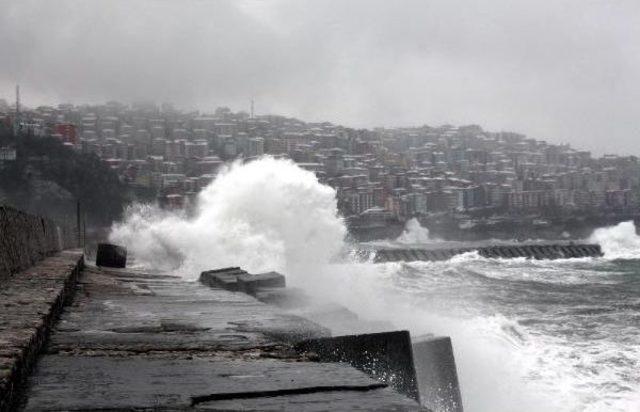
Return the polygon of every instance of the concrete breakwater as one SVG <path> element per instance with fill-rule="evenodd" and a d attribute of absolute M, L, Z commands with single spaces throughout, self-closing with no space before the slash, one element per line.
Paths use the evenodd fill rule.
<path fill-rule="evenodd" d="M 517 258 L 522 257 L 536 259 L 561 259 L 591 257 L 599 257 L 604 255 L 599 244 L 531 244 L 529 245 L 512 245 L 466 248 L 420 249 L 382 249 L 376 251 L 374 259 L 377 262 L 404 261 L 438 261 L 447 260 L 457 255 L 477 251 L 480 256 L 487 258 Z"/>
<path fill-rule="evenodd" d="M 358 319 L 356 314 L 338 305 L 315 307 L 310 296 L 298 289 L 287 289 L 285 277 L 276 271 L 252 275 L 237 266 L 201 272 L 200 282 L 213 288 L 219 288 L 234 292 L 243 292 L 263 302 L 283 308 L 294 313 L 301 308 L 305 317 L 327 328 L 328 336 L 305 336 L 289 331 L 279 336 L 293 344 L 295 350 L 307 357 L 315 358 L 321 362 L 334 362 L 348 364 L 426 407 L 432 412 L 463 412 L 463 406 L 451 340 L 447 337 L 429 335 L 415 338 L 407 330 L 394 330 L 392 325 L 378 325 Z M 336 319 L 340 319 L 342 327 L 335 332 Z M 362 328 L 369 333 L 353 334 Z M 344 318 L 350 318 L 345 326 Z M 371 329 L 381 331 L 371 333 Z"/>
<path fill-rule="evenodd" d="M 309 354 L 295 351 L 293 342 L 329 337 L 329 331 L 316 323 L 260 301 L 252 296 L 281 285 L 284 279 L 273 273 L 263 274 L 254 279 L 238 268 L 231 268 L 240 278 L 235 286 L 226 276 L 224 284 L 238 292 L 211 284 L 207 286 L 162 273 L 88 266 L 81 272 L 72 304 L 66 308 L 52 334 L 29 384 L 24 399 L 24 411 L 109 410 L 176 410 L 185 411 L 208 410 L 224 411 L 269 410 L 368 410 L 427 411 L 414 400 L 394 391 L 392 387 L 345 363 L 325 361 Z"/>

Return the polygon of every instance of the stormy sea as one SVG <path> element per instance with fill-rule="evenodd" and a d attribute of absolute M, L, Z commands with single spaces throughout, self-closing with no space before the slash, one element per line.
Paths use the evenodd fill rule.
<path fill-rule="evenodd" d="M 440 333 L 453 336 L 466 410 L 492 411 L 640 411 L 640 253 L 640 240 L 631 221 L 614 227 L 599 229 L 588 240 L 602 245 L 606 257 L 558 260 L 504 259 L 485 259 L 473 252 L 442 262 L 411 262 L 375 264 L 372 271 L 377 279 L 377 287 L 396 302 L 403 302 L 404 314 L 410 317 L 408 324 L 413 330 L 420 330 L 421 315 L 428 313 L 425 325 Z M 444 242 L 429 238 L 427 230 L 414 224 L 396 241 L 377 242 L 380 247 L 430 247 Z"/>
<path fill-rule="evenodd" d="M 268 158 L 227 167 L 199 196 L 191 211 L 169 212 L 150 205 L 132 205 L 123 221 L 112 228 L 111 241 L 125 245 L 135 256 L 138 265 L 175 273 L 194 281 L 202 270 L 237 265 L 251 272 L 276 270 L 286 274 L 288 285 L 302 288 L 317 298 L 342 304 L 367 320 L 390 322 L 395 328 L 405 328 L 415 335 L 430 333 L 452 336 L 465 411 L 640 411 L 640 240 L 631 221 L 595 231 L 587 241 L 601 244 L 605 257 L 561 260 L 485 259 L 472 252 L 439 262 L 408 262 L 376 263 L 356 252 L 383 247 L 430 247 L 446 245 L 413 220 L 399 238 L 361 244 L 351 241 L 337 209 L 334 189 L 320 183 L 313 174 L 297 167 L 293 162 Z"/>

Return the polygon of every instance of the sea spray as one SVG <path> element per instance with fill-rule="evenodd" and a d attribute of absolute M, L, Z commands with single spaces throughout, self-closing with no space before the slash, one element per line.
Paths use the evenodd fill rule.
<path fill-rule="evenodd" d="M 134 255 L 137 261 L 147 266 L 165 270 L 179 270 L 180 274 L 188 278 L 194 278 L 203 270 L 227 266 L 240 266 L 252 272 L 278 270 L 292 275 L 326 263 L 341 251 L 346 231 L 344 224 L 338 216 L 334 189 L 319 183 L 315 175 L 298 167 L 291 161 L 264 157 L 258 160 L 243 164 L 237 162 L 224 169 L 198 196 L 196 209 L 192 218 L 180 213 L 166 212 L 151 206 L 135 206 L 128 211 L 123 222 L 113 226 L 110 241 L 126 246 Z"/>
<path fill-rule="evenodd" d="M 518 410 L 525 412 L 537 412 L 543 410 L 561 410 L 558 402 L 539 390 L 535 382 L 528 380 L 526 374 L 530 365 L 536 362 L 537 357 L 531 355 L 531 342 L 520 333 L 517 323 L 501 315 L 469 312 L 460 297 L 464 295 L 458 292 L 458 299 L 448 300 L 449 294 L 448 288 L 456 288 L 455 283 L 460 279 L 454 274 L 459 267 L 473 266 L 479 258 L 476 253 L 471 252 L 453 262 L 415 262 L 410 264 L 398 262 L 378 263 L 335 263 L 326 267 L 321 275 L 307 280 L 306 289 L 321 297 L 328 298 L 346 306 L 365 320 L 388 322 L 398 329 L 408 329 L 414 337 L 427 334 L 451 336 L 457 364 L 465 410 L 494 412 Z M 436 281 L 424 283 L 426 276 L 442 277 Z M 426 292 L 429 297 L 428 302 L 423 299 Z M 475 294 L 471 287 L 467 294 Z M 449 283 L 445 288 L 441 283 Z"/>
<path fill-rule="evenodd" d="M 636 232 L 636 228 L 633 221 L 622 222 L 614 226 L 596 229 L 591 236 L 589 240 L 594 243 L 600 244 L 606 259 L 636 259 L 640 258 L 640 237 Z"/>
<path fill-rule="evenodd" d="M 429 243 L 431 239 L 430 238 L 429 230 L 421 225 L 417 218 L 412 218 L 405 223 L 405 228 L 403 232 L 395 241 L 401 244 L 422 244 Z"/>

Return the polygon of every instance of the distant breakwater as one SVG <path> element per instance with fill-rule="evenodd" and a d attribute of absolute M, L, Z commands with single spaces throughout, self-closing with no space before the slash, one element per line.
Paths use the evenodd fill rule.
<path fill-rule="evenodd" d="M 470 252 L 477 252 L 481 256 L 487 258 L 526 258 L 542 260 L 562 259 L 592 257 L 599 257 L 604 255 L 599 244 L 536 244 L 534 245 L 513 245 L 465 248 L 421 249 L 382 249 L 376 251 L 374 261 L 379 262 L 406 261 L 440 261 L 447 260 L 457 255 Z"/>

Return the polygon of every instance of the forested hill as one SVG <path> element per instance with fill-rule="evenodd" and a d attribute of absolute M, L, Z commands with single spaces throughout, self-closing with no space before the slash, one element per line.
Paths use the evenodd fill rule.
<path fill-rule="evenodd" d="M 16 160 L 0 162 L 0 203 L 9 204 L 23 210 L 46 215 L 59 220 L 75 219 L 76 203 L 79 199 L 86 213 L 87 225 L 107 226 L 115 219 L 119 218 L 128 199 L 128 190 L 126 185 L 119 180 L 118 175 L 94 154 L 82 154 L 64 145 L 57 139 L 46 137 L 36 137 L 26 134 L 14 138 L 12 131 L 0 125 L 0 147 L 15 147 L 17 154 Z"/>

